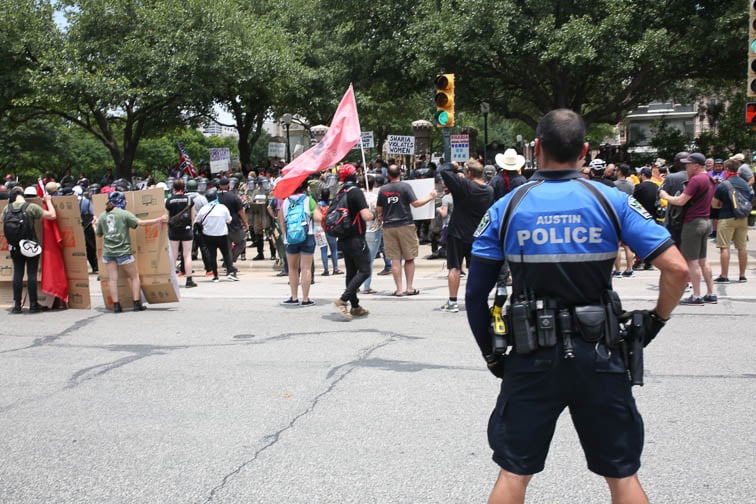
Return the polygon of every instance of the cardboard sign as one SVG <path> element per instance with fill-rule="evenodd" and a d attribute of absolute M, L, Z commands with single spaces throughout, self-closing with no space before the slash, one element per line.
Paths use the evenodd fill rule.
<path fill-rule="evenodd" d="M 431 191 L 435 189 L 435 180 L 432 178 L 428 179 L 416 179 L 403 181 L 411 185 L 417 198 L 420 199 L 425 198 Z M 413 216 L 413 220 L 420 220 L 433 219 L 435 215 L 435 201 L 433 200 L 418 208 L 410 207 Z"/>
<path fill-rule="evenodd" d="M 361 141 L 362 149 L 374 148 L 374 140 L 373 131 L 361 132 Z M 360 142 L 357 142 L 353 148 L 354 151 L 360 149 Z"/>
<path fill-rule="evenodd" d="M 69 293 L 68 307 L 72 309 L 91 309 L 91 300 L 89 288 L 88 268 L 86 256 L 86 249 L 78 201 L 75 195 L 53 197 L 52 202 L 56 210 L 56 219 L 61 237 L 61 247 Z M 9 306 L 13 304 L 12 285 L 12 272 L 13 268 L 7 241 L 0 225 L 0 306 Z M 38 276 L 38 302 L 43 305 L 50 306 L 53 300 L 41 292 L 41 261 Z M 42 219 L 36 223 L 36 233 L 44 251 Z M 38 198 L 25 198 L 28 202 L 42 205 L 42 200 Z M 9 202 L 3 199 L 0 203 L 0 213 Z M 22 298 L 27 299 L 26 287 Z"/>
<path fill-rule="evenodd" d="M 139 273 L 143 296 L 150 304 L 177 302 L 179 298 L 178 285 L 174 280 L 175 274 L 175 264 L 170 258 L 167 230 L 167 224 L 146 225 L 129 230 L 132 248 Z M 134 214 L 138 219 L 145 220 L 153 219 L 165 214 L 163 190 L 158 189 L 151 189 L 143 191 L 124 192 L 127 201 L 126 210 Z M 109 280 L 107 268 L 102 261 L 103 238 L 97 236 L 97 251 L 103 299 L 108 308 L 112 307 L 113 301 L 109 294 Z M 118 278 L 118 298 L 124 309 L 134 306 L 130 286 L 125 272 L 120 266 Z M 92 199 L 98 219 L 105 210 L 108 195 L 96 195 Z"/>
<path fill-rule="evenodd" d="M 415 140 L 415 136 L 410 136 L 388 135 L 387 140 L 387 153 L 391 154 L 412 155 L 414 154 Z"/>
<path fill-rule="evenodd" d="M 218 173 L 229 170 L 231 163 L 230 148 L 210 148 L 209 153 L 211 173 Z"/>
<path fill-rule="evenodd" d="M 268 144 L 268 157 L 285 158 L 286 154 L 286 143 L 274 143 L 272 142 Z"/>

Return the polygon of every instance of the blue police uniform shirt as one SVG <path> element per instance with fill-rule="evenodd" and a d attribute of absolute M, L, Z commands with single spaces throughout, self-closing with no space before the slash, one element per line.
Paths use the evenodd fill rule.
<path fill-rule="evenodd" d="M 517 191 L 513 191 L 493 204 L 484 217 L 475 233 L 472 255 L 477 260 L 501 262 L 506 258 L 510 265 L 513 281 L 513 295 L 530 293 L 539 298 L 554 298 L 566 305 L 590 304 L 599 302 L 603 291 L 611 288 L 611 274 L 620 239 L 645 260 L 652 260 L 673 244 L 669 233 L 664 227 L 657 225 L 651 215 L 632 197 L 614 188 L 594 182 L 589 182 L 605 196 L 617 218 L 620 229 L 619 236 L 612 220 L 597 197 L 577 179 L 581 176 L 576 170 L 543 170 L 536 173 L 525 186 L 531 188 L 512 212 L 505 232 L 503 249 L 500 236 L 503 218 L 510 200 Z"/>

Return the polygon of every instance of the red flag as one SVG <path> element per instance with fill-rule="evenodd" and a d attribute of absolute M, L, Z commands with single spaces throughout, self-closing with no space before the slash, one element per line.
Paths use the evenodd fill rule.
<path fill-rule="evenodd" d="M 277 182 L 272 194 L 279 198 L 285 198 L 292 194 L 307 177 L 337 163 L 343 159 L 361 138 L 361 134 L 353 88 L 351 83 L 335 113 L 328 131 L 322 140 L 306 151 L 290 163 L 282 171 L 283 177 Z"/>
<path fill-rule="evenodd" d="M 41 292 L 61 299 L 66 303 L 68 302 L 69 292 L 61 246 L 62 239 L 56 220 L 51 220 L 43 219 L 42 255 L 41 260 Z M 46 194 L 45 185 L 40 177 L 37 186 L 37 194 L 42 199 Z M 42 206 L 47 211 L 47 203 L 43 202 Z"/>
<path fill-rule="evenodd" d="M 177 146 L 180 153 L 179 160 L 180 165 L 179 168 L 179 175 L 181 176 L 185 173 L 191 177 L 194 178 L 198 176 L 198 172 L 194 166 L 192 161 L 188 154 L 182 145 L 177 141 Z"/>

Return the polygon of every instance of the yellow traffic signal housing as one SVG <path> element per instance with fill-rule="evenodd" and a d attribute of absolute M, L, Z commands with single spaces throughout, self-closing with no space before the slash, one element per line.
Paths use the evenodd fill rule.
<path fill-rule="evenodd" d="M 751 0 L 749 3 L 749 31 L 748 54 L 748 67 L 747 92 L 747 97 L 756 97 L 756 0 Z"/>
<path fill-rule="evenodd" d="M 454 126 L 454 74 L 441 74 L 436 77 L 435 82 L 436 91 L 435 96 L 436 111 L 434 115 L 434 122 L 437 128 L 449 128 Z"/>

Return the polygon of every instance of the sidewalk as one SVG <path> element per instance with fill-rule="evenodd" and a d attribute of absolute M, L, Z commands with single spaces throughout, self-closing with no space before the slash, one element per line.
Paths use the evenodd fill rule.
<path fill-rule="evenodd" d="M 184 278 L 179 279 L 181 297 L 193 298 L 214 297 L 271 299 L 285 299 L 289 297 L 288 277 L 277 277 L 278 270 L 273 269 L 274 262 L 266 254 L 266 259 L 259 261 L 239 261 L 235 264 L 239 270 L 239 283 L 221 278 L 221 282 L 213 284 L 210 279 L 203 276 L 202 261 L 194 261 L 195 277 L 198 287 L 193 289 L 184 289 Z M 389 301 L 394 300 L 445 300 L 448 296 L 446 261 L 442 259 L 429 260 L 424 258 L 430 254 L 430 245 L 420 245 L 420 255 L 416 260 L 416 267 L 414 287 L 420 290 L 420 295 L 401 298 L 391 296 L 395 288 L 392 275 L 373 275 L 372 287 L 378 293 L 370 295 L 360 294 L 360 298 L 369 303 L 375 300 Z M 345 275 L 320 276 L 323 270 L 320 256 L 316 253 L 314 284 L 311 289 L 311 296 L 320 304 L 330 301 L 340 295 L 344 288 Z M 658 278 L 658 269 L 648 271 L 636 271 L 632 278 L 624 278 L 615 282 L 615 288 L 633 297 L 652 297 L 656 295 L 654 288 Z M 756 228 L 750 227 L 749 231 L 747 276 L 750 283 L 756 283 Z M 719 251 L 711 239 L 708 243 L 708 256 L 714 279 L 720 273 Z M 732 293 L 741 296 L 753 292 L 753 288 L 748 283 L 742 284 L 728 284 Z M 730 277 L 737 277 L 737 253 L 731 248 Z M 100 285 L 92 286 L 93 301 L 98 303 Z M 374 264 L 377 274 L 383 267 L 383 260 L 378 258 Z M 463 297 L 465 280 L 463 276 L 458 297 Z M 257 252 L 252 248 L 247 248 L 247 256 L 251 258 Z M 345 270 L 343 259 L 339 259 L 339 268 Z"/>

